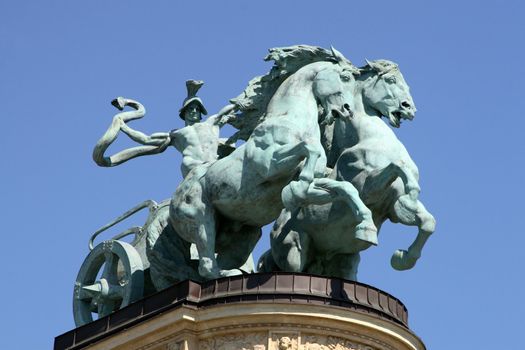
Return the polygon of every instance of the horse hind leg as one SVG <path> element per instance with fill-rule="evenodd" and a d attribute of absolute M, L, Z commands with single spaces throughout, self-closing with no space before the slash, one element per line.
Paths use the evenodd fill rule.
<path fill-rule="evenodd" d="M 224 218 L 221 221 L 216 244 L 217 260 L 218 264 L 221 269 L 221 274 L 233 275 L 242 273 L 242 271 L 250 273 L 254 268 L 251 254 L 260 238 L 262 233 L 260 227 L 246 225 Z M 247 267 L 248 271 L 243 270 Z M 227 270 L 233 270 L 228 273 Z"/>
<path fill-rule="evenodd" d="M 428 212 L 424 206 L 419 200 L 415 200 L 409 195 L 403 195 L 398 199 L 394 205 L 391 221 L 400 223 L 411 226 L 418 226 L 419 230 L 416 238 L 407 250 L 398 250 L 392 255 L 391 262 L 392 267 L 397 270 L 406 270 L 413 267 L 421 256 L 422 250 L 426 242 L 435 229 L 436 222 L 433 216 Z"/>
<path fill-rule="evenodd" d="M 257 266 L 257 272 L 263 272 L 261 273 L 270 272 L 281 271 L 281 270 L 274 260 L 271 249 L 269 249 L 261 255 L 258 261 Z"/>
<path fill-rule="evenodd" d="M 355 253 L 353 254 L 338 254 L 328 259 L 324 263 L 324 269 L 323 274 L 330 276 L 356 281 L 357 279 L 358 268 L 360 261 L 360 253 Z"/>
<path fill-rule="evenodd" d="M 304 272 L 305 267 L 309 261 L 309 253 L 310 239 L 307 234 L 299 231 L 296 226 L 295 216 L 289 211 L 284 209 L 274 225 L 271 232 L 270 237 L 272 260 L 272 264 L 275 264 L 279 270 L 289 272 Z"/>

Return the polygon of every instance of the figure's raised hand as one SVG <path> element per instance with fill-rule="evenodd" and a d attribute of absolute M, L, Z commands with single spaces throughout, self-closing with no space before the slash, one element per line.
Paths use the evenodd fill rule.
<path fill-rule="evenodd" d="M 236 116 L 232 114 L 228 114 L 226 115 L 220 116 L 220 117 L 216 119 L 215 124 L 219 126 L 220 127 L 224 126 L 226 124 Z"/>
<path fill-rule="evenodd" d="M 122 111 L 126 105 L 126 99 L 122 97 L 118 97 L 111 101 L 111 104 L 118 109 Z"/>
<path fill-rule="evenodd" d="M 229 104 L 221 109 L 217 114 L 209 118 L 208 120 L 213 119 L 213 123 L 218 126 L 221 127 L 223 126 L 231 120 L 235 118 L 235 114 L 234 113 L 237 108 L 237 106 L 233 104 Z"/>

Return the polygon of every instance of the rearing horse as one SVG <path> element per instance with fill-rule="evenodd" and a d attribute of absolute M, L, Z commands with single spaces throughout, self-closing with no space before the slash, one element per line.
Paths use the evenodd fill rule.
<path fill-rule="evenodd" d="M 348 183 L 339 184 L 345 189 L 336 193 L 328 189 L 336 180 L 325 178 L 326 158 L 322 144 L 319 123 L 319 105 L 327 118 L 347 119 L 351 116 L 350 107 L 353 103 L 350 88 L 353 65 L 334 49 L 332 61 L 317 62 L 306 65 L 290 76 L 281 84 L 269 102 L 262 122 L 256 127 L 248 140 L 231 154 L 210 164 L 199 166 L 192 170 L 178 187 L 172 198 L 170 209 L 170 222 L 177 233 L 185 240 L 196 244 L 199 255 L 199 274 L 205 278 L 215 278 L 221 276 L 241 273 L 236 268 L 244 263 L 260 237 L 261 227 L 275 220 L 283 208 L 283 204 L 291 210 L 310 203 L 322 204 L 338 200 L 344 201 L 351 209 L 356 219 L 361 239 L 375 243 L 377 230 L 373 224 L 371 213 L 361 201 L 356 190 Z M 236 249 L 230 249 L 234 242 Z"/>
<path fill-rule="evenodd" d="M 403 119 L 413 120 L 416 109 L 407 85 L 396 64 L 385 60 L 369 62 L 353 80 L 351 109 L 354 113 L 352 118 L 336 121 L 325 133 L 325 144 L 330 166 L 334 166 L 329 178 L 350 183 L 359 191 L 361 199 L 372 212 L 374 223 L 378 230 L 386 219 L 419 228 L 418 235 L 408 250 L 398 250 L 392 255 L 391 264 L 396 270 L 405 270 L 414 266 L 426 241 L 435 229 L 435 220 L 418 199 L 420 190 L 418 182 L 419 172 L 407 151 L 389 127 L 381 120 L 381 116 L 386 116 L 393 127 L 399 127 Z M 271 250 L 264 254 L 259 263 L 261 271 L 279 270 L 323 274 L 356 280 L 360 251 L 368 248 L 371 244 L 357 237 L 355 227 L 360 221 L 343 201 L 320 205 L 311 205 L 296 211 L 283 210 L 271 232 Z M 335 182 L 331 184 L 337 186 L 342 182 Z"/>

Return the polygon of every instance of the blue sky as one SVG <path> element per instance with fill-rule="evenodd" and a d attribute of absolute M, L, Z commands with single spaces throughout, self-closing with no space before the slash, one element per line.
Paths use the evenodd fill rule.
<path fill-rule="evenodd" d="M 333 1 L 328 5 L 311 1 L 218 2 L 128 1 L 5 1 L 0 2 L 0 118 L 3 127 L 0 138 L 3 160 L 0 167 L 0 187 L 3 248 L 0 260 L 4 270 L 1 285 L 0 349 L 50 349 L 54 337 L 74 327 L 71 308 L 73 281 L 86 254 L 89 235 L 101 226 L 144 199 L 162 200 L 169 197 L 180 181 L 180 156 L 173 148 L 160 155 L 137 159 L 116 168 L 98 168 L 91 159 L 91 150 L 117 111 L 108 103 L 119 95 L 140 100 L 148 110 L 146 117 L 131 126 L 149 133 L 183 127 L 177 113 L 185 94 L 184 80 L 192 78 L 206 81 L 200 93 L 209 112 L 217 111 L 244 88 L 250 79 L 271 69 L 263 60 L 268 48 L 298 44 L 334 46 L 358 66 L 368 59 L 386 58 L 398 62 L 419 110 L 415 119 L 395 131 L 421 169 L 421 199 L 438 220 L 437 232 L 430 239 L 416 268 L 403 273 L 390 269 L 389 258 L 395 249 L 407 247 L 415 236 L 415 229 L 391 224 L 382 227 L 379 246 L 363 253 L 359 278 L 400 298 L 408 306 L 410 326 L 431 349 L 519 348 L 522 341 L 525 287 L 523 214 L 525 193 L 523 179 L 525 155 L 523 79 L 525 75 L 525 42 L 524 5 L 519 1 L 379 1 L 367 2 Z M 267 232 L 254 254 L 258 257 L 268 246 Z M 144 220 L 140 217 L 117 228 L 113 233 Z M 121 138 L 115 148 L 132 145 Z"/>

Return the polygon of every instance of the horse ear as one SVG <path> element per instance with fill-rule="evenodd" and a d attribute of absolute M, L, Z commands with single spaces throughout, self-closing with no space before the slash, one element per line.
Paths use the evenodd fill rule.
<path fill-rule="evenodd" d="M 378 71 L 378 67 L 377 66 L 373 61 L 368 61 L 370 60 L 366 59 L 365 60 L 368 66 L 372 69 L 376 71 Z"/>
<path fill-rule="evenodd" d="M 339 64 L 340 63 L 349 63 L 350 61 L 344 57 L 342 53 L 341 53 L 332 46 L 331 47 L 331 51 L 333 56 Z"/>
<path fill-rule="evenodd" d="M 387 73 L 388 71 L 382 65 L 375 61 L 370 61 L 366 59 L 365 60 L 370 68 L 374 71 L 381 76 Z"/>

